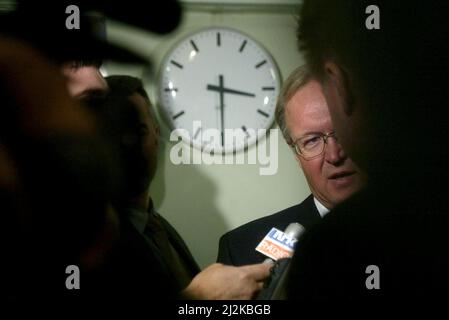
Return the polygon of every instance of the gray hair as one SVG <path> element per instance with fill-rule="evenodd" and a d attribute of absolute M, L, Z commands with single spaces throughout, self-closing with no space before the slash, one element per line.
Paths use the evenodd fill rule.
<path fill-rule="evenodd" d="M 297 91 L 303 87 L 312 80 L 311 74 L 310 73 L 306 66 L 300 66 L 295 69 L 289 76 L 286 80 L 283 85 L 277 101 L 275 113 L 275 119 L 287 143 L 289 146 L 292 142 L 289 129 L 287 128 L 285 118 L 285 107 L 288 102 L 293 96 Z"/>

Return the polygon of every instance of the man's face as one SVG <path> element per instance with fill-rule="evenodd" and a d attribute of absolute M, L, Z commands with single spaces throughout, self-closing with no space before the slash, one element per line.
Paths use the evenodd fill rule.
<path fill-rule="evenodd" d="M 88 66 L 74 67 L 69 64 L 67 64 L 62 67 L 62 74 L 66 77 L 67 81 L 67 88 L 70 96 L 79 99 L 88 99 L 91 97 L 100 96 L 105 94 L 108 88 L 105 80 L 101 74 L 96 66 Z"/>
<path fill-rule="evenodd" d="M 148 164 L 149 174 L 150 182 L 154 176 L 156 170 L 157 164 L 157 154 L 158 142 L 159 130 L 156 123 L 151 114 L 149 110 L 150 106 L 147 100 L 143 98 L 139 93 L 135 93 L 129 97 L 129 98 L 134 105 L 138 113 L 139 121 L 139 129 L 140 137 L 139 141 L 141 141 L 142 145 L 142 154 L 147 162 Z"/>
<path fill-rule="evenodd" d="M 325 149 L 321 155 L 308 161 L 299 155 L 296 156 L 308 182 L 310 188 L 314 196 L 328 209 L 332 208 L 349 197 L 361 188 L 364 182 L 364 176 L 356 166 L 352 160 L 348 158 L 341 146 L 333 137 L 329 137 Z M 321 87 L 317 81 L 312 81 L 295 93 L 295 95 L 286 103 L 285 115 L 286 124 L 294 141 L 310 133 L 328 133 L 334 131 L 334 129 L 326 102 L 322 92 Z"/>

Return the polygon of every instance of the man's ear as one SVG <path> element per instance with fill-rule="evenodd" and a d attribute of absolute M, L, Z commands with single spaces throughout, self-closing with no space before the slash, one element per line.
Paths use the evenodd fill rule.
<path fill-rule="evenodd" d="M 325 77 L 325 85 L 334 99 L 338 99 L 338 101 L 335 101 L 339 106 L 346 116 L 350 116 L 354 111 L 354 99 L 352 90 L 350 84 L 350 80 L 347 72 L 334 62 L 330 61 L 326 61 L 324 65 Z"/>
<path fill-rule="evenodd" d="M 302 169 L 302 164 L 301 159 L 302 161 L 301 157 L 302 156 L 300 156 L 295 152 L 293 151 L 295 158 L 301 169 Z"/>
<path fill-rule="evenodd" d="M 298 163 L 302 170 L 302 165 L 300 161 L 301 157 L 297 154 L 293 146 L 292 145 L 293 142 L 291 138 L 289 138 L 289 141 L 288 139 L 287 144 L 295 159 Z"/>

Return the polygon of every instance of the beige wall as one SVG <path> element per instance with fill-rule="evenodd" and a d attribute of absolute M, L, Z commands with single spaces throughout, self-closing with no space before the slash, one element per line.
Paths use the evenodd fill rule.
<path fill-rule="evenodd" d="M 309 194 L 305 179 L 292 154 L 279 131 L 278 146 L 279 165 L 277 174 L 270 176 L 259 176 L 259 165 L 173 165 L 169 158 L 170 149 L 175 143 L 169 141 L 169 127 L 160 119 L 162 132 L 161 145 L 159 157 L 159 169 L 152 187 L 152 196 L 158 211 L 173 224 L 186 241 L 197 261 L 203 267 L 215 261 L 219 237 L 224 233 L 249 221 L 259 218 L 300 202 Z M 217 8 L 213 12 L 199 8 L 191 7 L 185 11 L 183 20 L 179 28 L 168 36 L 159 36 L 138 30 L 113 22 L 108 22 L 108 36 L 111 41 L 120 43 L 148 57 L 153 63 L 153 75 L 146 68 L 106 63 L 106 71 L 110 74 L 128 74 L 142 77 L 153 101 L 157 102 L 156 92 L 158 67 L 165 54 L 183 35 L 208 26 L 224 26 L 240 30 L 251 36 L 267 48 L 276 61 L 284 79 L 298 65 L 303 61 L 297 50 L 295 38 L 295 10 L 277 10 L 272 7 L 267 10 L 263 8 L 243 8 L 239 10 L 221 10 Z"/>

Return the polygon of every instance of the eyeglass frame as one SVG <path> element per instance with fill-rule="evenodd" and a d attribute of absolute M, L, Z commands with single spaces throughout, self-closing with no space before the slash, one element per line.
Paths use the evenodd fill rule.
<path fill-rule="evenodd" d="M 289 145 L 295 152 L 298 156 L 300 156 L 306 160 L 311 160 L 321 156 L 326 148 L 328 138 L 331 137 L 335 138 L 336 141 L 338 141 L 335 130 L 327 133 L 318 132 L 316 133 L 310 133 L 296 139 L 295 140 L 291 139 L 291 141 Z M 322 149 L 318 154 L 311 157 L 305 157 L 300 151 L 300 149 L 297 143 L 300 139 L 302 139 L 307 136 L 311 135 L 313 134 L 319 134 L 324 143 Z"/>

